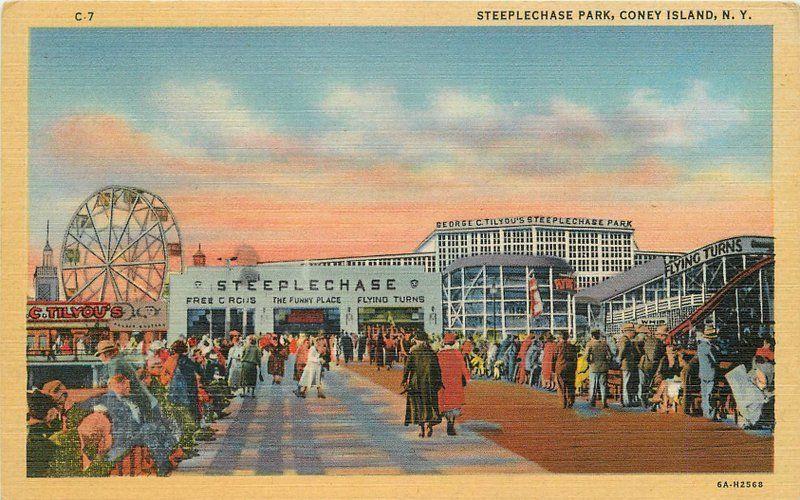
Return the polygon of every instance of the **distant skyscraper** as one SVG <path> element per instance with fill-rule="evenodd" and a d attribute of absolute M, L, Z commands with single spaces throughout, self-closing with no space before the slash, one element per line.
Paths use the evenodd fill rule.
<path fill-rule="evenodd" d="M 46 242 L 43 251 L 42 265 L 36 267 L 34 275 L 35 289 L 35 299 L 38 301 L 57 301 L 59 298 L 58 269 L 53 262 L 53 251 L 49 243 L 49 220 L 47 223 L 47 235 Z"/>

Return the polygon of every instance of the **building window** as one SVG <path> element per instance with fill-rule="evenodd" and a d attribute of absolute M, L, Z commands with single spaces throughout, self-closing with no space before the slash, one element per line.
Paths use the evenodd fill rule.
<path fill-rule="evenodd" d="M 537 231 L 537 254 L 542 255 L 566 258 L 567 254 L 566 238 L 566 234 L 564 230 L 556 229 L 543 229 L 539 228 Z"/>
<path fill-rule="evenodd" d="M 233 308 L 230 311 L 230 329 L 231 331 L 235 330 L 241 333 L 244 333 L 243 324 L 243 309 Z"/>
<path fill-rule="evenodd" d="M 211 309 L 187 309 L 187 335 L 190 336 L 198 336 L 197 337 L 209 334 L 211 330 L 210 324 L 211 320 Z"/>
<path fill-rule="evenodd" d="M 246 334 L 248 335 L 255 334 L 255 308 L 248 308 L 246 311 Z"/>
<path fill-rule="evenodd" d="M 212 336 L 216 338 L 225 336 L 227 332 L 225 328 L 225 318 L 226 314 L 225 309 L 211 309 L 212 332 Z"/>

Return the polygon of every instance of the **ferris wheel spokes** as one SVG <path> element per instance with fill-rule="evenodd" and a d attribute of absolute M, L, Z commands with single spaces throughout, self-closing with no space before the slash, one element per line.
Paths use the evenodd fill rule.
<path fill-rule="evenodd" d="M 112 267 L 111 271 L 115 273 L 126 281 L 130 285 L 132 285 L 152 300 L 157 300 L 157 297 L 151 296 L 149 292 L 148 292 L 142 288 L 132 280 L 119 271 Z"/>
<path fill-rule="evenodd" d="M 93 193 L 76 211 L 67 229 L 62 248 L 62 280 L 68 300 L 89 300 L 99 296 L 100 300 L 157 300 L 163 293 L 168 273 L 174 264 L 181 271 L 183 266 L 179 229 L 172 213 L 160 197 L 144 190 L 121 186 L 111 186 Z"/>
<path fill-rule="evenodd" d="M 151 238 L 150 242 L 146 244 L 143 248 L 139 253 L 132 256 L 134 260 L 136 260 L 144 256 L 146 252 L 149 258 L 153 258 L 154 254 L 149 250 L 153 247 L 153 243 L 161 243 L 161 239 L 157 236 L 154 236 L 149 233 L 147 237 Z M 159 248 L 155 249 L 159 251 Z M 161 248 L 163 254 L 163 248 Z M 157 252 L 155 255 L 158 255 Z"/>
<path fill-rule="evenodd" d="M 97 279 L 100 275 L 104 274 L 104 271 L 100 271 L 102 272 L 97 273 L 92 279 L 87 281 L 75 294 L 75 295 L 79 295 L 85 290 L 91 286 Z"/>
<path fill-rule="evenodd" d="M 140 240 L 150 231 L 155 228 L 160 224 L 157 222 L 146 231 L 142 233 L 138 236 L 131 242 L 130 242 L 126 248 L 118 253 L 112 258 L 111 258 L 109 263 L 113 263 L 116 260 L 132 247 Z"/>
<path fill-rule="evenodd" d="M 115 254 L 117 249 L 118 249 L 123 237 L 127 231 L 136 206 L 139 202 L 141 196 L 137 193 L 133 203 L 129 204 L 129 212 L 127 217 L 126 222 L 117 238 L 111 255 Z"/>
<path fill-rule="evenodd" d="M 77 236 L 71 232 L 71 228 L 68 228 L 68 235 L 72 237 L 78 244 L 82 246 L 88 251 L 101 261 L 105 261 L 104 257 L 99 255 L 89 246 L 81 239 Z"/>
<path fill-rule="evenodd" d="M 92 212 L 88 207 L 87 203 L 86 207 L 89 219 L 98 244 L 100 249 L 101 253 L 105 253 L 107 251 L 102 244 L 100 236 L 97 230 L 97 226 L 94 219 Z M 108 258 L 107 254 L 104 259 Z"/>

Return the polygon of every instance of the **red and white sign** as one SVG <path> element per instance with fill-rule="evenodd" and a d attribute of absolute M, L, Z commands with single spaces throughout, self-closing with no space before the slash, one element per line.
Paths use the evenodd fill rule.
<path fill-rule="evenodd" d="M 538 285 L 536 280 L 534 276 L 531 276 L 528 283 L 529 289 L 529 295 L 530 313 L 532 317 L 536 317 L 540 316 L 543 312 L 543 304 L 540 293 L 538 289 Z"/>
<path fill-rule="evenodd" d="M 71 303 L 63 302 L 59 303 L 45 302 L 40 303 L 32 302 L 28 304 L 26 320 L 30 322 L 74 322 L 78 321 L 87 322 L 102 322 L 122 317 L 124 313 L 123 307 L 113 304 L 97 302 L 77 303 Z"/>
<path fill-rule="evenodd" d="M 574 277 L 568 276 L 562 276 L 554 279 L 554 286 L 556 290 L 561 291 L 575 292 L 577 289 L 576 281 Z"/>

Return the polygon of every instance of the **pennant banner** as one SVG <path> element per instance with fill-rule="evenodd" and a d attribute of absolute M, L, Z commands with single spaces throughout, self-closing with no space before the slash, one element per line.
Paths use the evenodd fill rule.
<path fill-rule="evenodd" d="M 540 316 L 543 312 L 543 304 L 536 280 L 534 276 L 532 275 L 529 280 L 529 297 L 530 313 L 532 317 L 536 317 Z"/>

